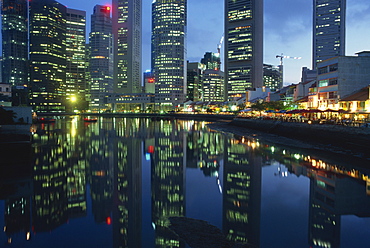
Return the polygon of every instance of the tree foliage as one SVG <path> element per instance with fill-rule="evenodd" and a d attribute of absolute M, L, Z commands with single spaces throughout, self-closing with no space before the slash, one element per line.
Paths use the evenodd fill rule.
<path fill-rule="evenodd" d="M 16 116 L 16 114 L 11 110 L 5 110 L 4 108 L 0 107 L 0 124 L 4 124 L 2 125 L 9 124 L 14 124 L 14 119 Z"/>

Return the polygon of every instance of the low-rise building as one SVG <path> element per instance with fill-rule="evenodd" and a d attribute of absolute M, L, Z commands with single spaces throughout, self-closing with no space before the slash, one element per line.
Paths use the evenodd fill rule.
<path fill-rule="evenodd" d="M 308 99 L 310 108 L 329 109 L 339 109 L 339 104 L 340 100 L 348 96 L 354 92 L 370 84 L 370 51 L 357 52 L 357 56 L 339 56 L 328 59 L 318 63 L 317 85 L 311 87 Z"/>

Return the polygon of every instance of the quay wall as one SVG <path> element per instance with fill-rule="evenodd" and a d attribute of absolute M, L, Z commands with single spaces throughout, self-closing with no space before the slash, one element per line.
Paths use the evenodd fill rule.
<path fill-rule="evenodd" d="M 296 139 L 309 143 L 325 145 L 330 147 L 353 151 L 364 157 L 370 158 L 370 127 L 354 127 L 337 125 L 321 124 L 312 124 L 296 122 L 284 122 L 272 120 L 248 119 L 240 118 L 236 118 L 230 122 L 230 125 L 246 128 L 289 138 Z"/>

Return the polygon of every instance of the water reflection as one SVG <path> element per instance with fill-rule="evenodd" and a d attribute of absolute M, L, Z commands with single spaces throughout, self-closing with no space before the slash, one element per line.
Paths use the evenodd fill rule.
<path fill-rule="evenodd" d="M 275 175 L 281 177 L 294 175 L 309 178 L 308 212 L 302 212 L 307 215 L 307 222 L 299 223 L 308 227 L 307 241 L 301 241 L 300 247 L 341 247 L 341 215 L 370 216 L 370 183 L 368 170 L 337 165 L 306 154 L 302 154 L 279 147 L 260 143 L 256 140 L 232 136 L 209 130 L 204 122 L 169 120 L 102 118 L 96 123 L 85 123 L 77 117 L 68 118 L 49 124 L 42 124 L 33 127 L 34 132 L 32 146 L 19 145 L 9 149 L 24 151 L 31 150 L 33 154 L 25 159 L 9 159 L 14 156 L 10 151 L 7 155 L 2 148 L 3 163 L 1 167 L 0 195 L 4 205 L 4 242 L 17 244 L 23 247 L 41 247 L 39 239 L 46 239 L 50 244 L 68 234 L 64 227 L 80 231 L 73 241 L 65 239 L 54 247 L 75 247 L 82 246 L 99 247 L 99 241 L 106 247 L 140 248 L 150 243 L 152 247 L 186 247 L 185 239 L 181 239 L 168 228 L 170 216 L 183 216 L 202 219 L 205 213 L 196 213 L 202 204 L 222 205 L 220 220 L 205 219 L 219 227 L 229 241 L 249 244 L 253 247 L 264 247 L 261 236 L 273 237 L 277 234 L 266 233 L 266 226 L 261 224 L 261 218 L 265 213 L 261 209 L 264 200 L 262 188 L 274 188 L 272 181 L 262 185 L 264 168 L 277 167 Z M 201 201 L 193 203 L 194 194 L 186 192 L 192 187 L 207 187 L 205 180 L 197 181 L 187 177 L 186 170 L 198 170 L 207 178 L 212 178 L 214 186 Z M 150 201 L 143 199 L 147 185 L 150 190 Z M 82 238 L 90 232 L 99 233 L 98 237 Z M 275 243 L 277 247 L 288 247 L 289 239 L 284 243 Z M 153 237 L 147 231 L 146 224 L 151 226 Z M 143 174 L 150 173 L 149 181 Z M 74 220 L 78 221 L 75 227 L 71 224 Z M 41 232 L 49 235 L 39 236 Z M 16 172 L 8 168 L 17 168 Z M 148 166 L 142 166 L 148 161 Z"/>

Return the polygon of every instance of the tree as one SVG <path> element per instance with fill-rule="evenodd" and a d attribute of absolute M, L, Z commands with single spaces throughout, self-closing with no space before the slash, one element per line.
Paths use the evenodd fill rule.
<path fill-rule="evenodd" d="M 11 110 L 5 110 L 4 108 L 0 107 L 0 124 L 14 124 L 14 119 L 16 116 L 16 114 Z"/>

